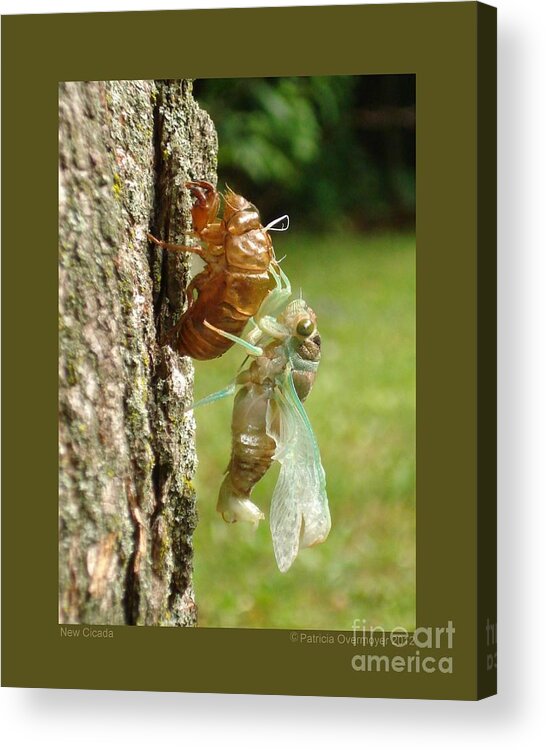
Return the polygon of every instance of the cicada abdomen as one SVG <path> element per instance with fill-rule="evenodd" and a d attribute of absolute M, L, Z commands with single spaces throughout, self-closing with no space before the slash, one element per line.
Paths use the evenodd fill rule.
<path fill-rule="evenodd" d="M 273 284 L 269 271 L 274 259 L 273 245 L 268 230 L 275 225 L 262 226 L 258 209 L 245 198 L 228 189 L 225 193 L 223 215 L 219 216 L 220 196 L 211 183 L 204 181 L 193 181 L 186 184 L 194 198 L 192 213 L 193 230 L 204 246 L 198 247 L 176 245 L 158 240 L 149 235 L 150 239 L 163 248 L 197 253 L 207 265 L 192 281 L 188 288 L 188 308 L 177 323 L 162 340 L 162 344 L 167 343 L 180 353 L 202 361 L 222 356 L 234 343 L 216 332 L 214 328 L 239 336 L 250 318 L 256 314 L 262 302 Z"/>
<path fill-rule="evenodd" d="M 266 433 L 267 412 L 272 394 L 270 384 L 256 383 L 250 382 L 239 390 L 235 398 L 232 419 L 232 445 L 230 461 L 220 490 L 217 509 L 229 524 L 242 519 L 255 524 L 265 516 L 250 500 L 252 489 L 263 476 L 271 465 L 276 446 L 275 440 Z"/>

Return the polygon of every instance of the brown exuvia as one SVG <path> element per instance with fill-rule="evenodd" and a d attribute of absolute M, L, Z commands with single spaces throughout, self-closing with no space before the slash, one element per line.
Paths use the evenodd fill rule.
<path fill-rule="evenodd" d="M 272 242 L 267 228 L 262 226 L 258 209 L 245 198 L 228 189 L 224 196 L 223 214 L 220 218 L 220 196 L 212 184 L 206 181 L 194 181 L 186 183 L 194 198 L 192 212 L 193 230 L 204 246 L 196 247 L 167 243 L 149 235 L 149 239 L 164 249 L 197 253 L 207 265 L 192 281 L 187 290 L 188 308 L 178 322 L 166 335 L 161 344 L 168 343 L 179 353 L 202 361 L 221 357 L 234 343 L 216 332 L 213 327 L 234 335 L 240 335 L 249 319 L 256 313 L 272 285 L 269 269 L 272 263 L 276 264 Z"/>

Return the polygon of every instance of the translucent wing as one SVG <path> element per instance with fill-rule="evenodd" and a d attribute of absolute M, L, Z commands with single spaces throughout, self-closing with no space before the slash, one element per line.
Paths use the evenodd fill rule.
<path fill-rule="evenodd" d="M 325 475 L 321 462 L 318 445 L 307 416 L 295 388 L 291 373 L 288 369 L 279 388 L 275 388 L 275 395 L 268 411 L 267 433 L 276 440 L 276 451 L 274 457 L 282 465 L 271 503 L 270 524 L 276 561 L 281 572 L 287 571 L 295 560 L 300 547 L 307 547 L 323 542 L 328 535 L 331 523 L 326 492 Z"/>

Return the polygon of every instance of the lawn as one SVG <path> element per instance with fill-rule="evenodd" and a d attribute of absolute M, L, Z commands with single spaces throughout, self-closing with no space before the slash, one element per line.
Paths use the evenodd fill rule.
<path fill-rule="evenodd" d="M 325 544 L 303 551 L 286 575 L 276 568 L 266 515 L 278 470 L 274 465 L 251 496 L 266 514 L 257 531 L 244 524 L 227 525 L 215 511 L 218 490 L 230 455 L 230 426 L 232 398 L 196 409 L 198 468 L 196 478 L 199 522 L 195 535 L 195 584 L 200 626 L 217 627 L 351 629 L 355 617 L 370 625 L 413 628 L 415 621 L 415 238 L 409 234 L 302 236 L 289 233 L 274 237 L 278 257 L 286 254 L 283 269 L 317 314 L 322 341 L 322 358 L 317 379 L 306 408 L 320 446 L 332 516 L 332 530 Z M 237 346 L 220 359 L 196 364 L 195 393 L 197 399 L 230 383 L 245 354 Z"/>

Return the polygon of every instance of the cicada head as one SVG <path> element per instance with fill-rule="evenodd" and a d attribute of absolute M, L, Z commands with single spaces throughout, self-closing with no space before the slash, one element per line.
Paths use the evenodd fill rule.
<path fill-rule="evenodd" d="M 292 364 L 294 384 L 299 398 L 304 401 L 312 388 L 321 356 L 321 339 L 317 327 L 316 315 L 302 298 L 292 301 L 286 308 L 279 320 L 290 333 L 290 338 L 287 342 L 288 354 Z"/>
<path fill-rule="evenodd" d="M 213 185 L 209 181 L 200 180 L 187 182 L 185 186 L 189 189 L 194 200 L 192 211 L 192 221 L 194 230 L 200 232 L 209 224 L 213 223 L 217 215 L 219 207 L 219 195 Z"/>
<path fill-rule="evenodd" d="M 317 331 L 317 322 L 316 315 L 303 299 L 299 298 L 289 303 L 278 320 L 290 331 L 291 335 L 302 341 L 313 337 Z"/>

